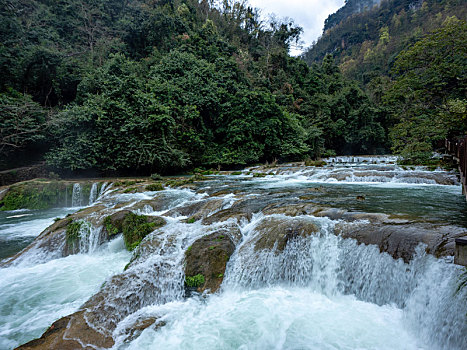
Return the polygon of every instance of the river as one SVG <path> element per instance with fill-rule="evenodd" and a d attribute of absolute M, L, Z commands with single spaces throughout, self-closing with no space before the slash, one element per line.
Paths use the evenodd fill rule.
<path fill-rule="evenodd" d="M 421 168 L 400 168 L 393 157 L 334 157 L 323 168 L 305 167 L 292 164 L 275 167 L 248 168 L 238 175 L 213 175 L 192 189 L 168 189 L 158 192 L 126 193 L 109 189 L 96 200 L 108 213 L 125 208 L 140 214 L 165 217 L 167 224 L 144 240 L 158 242 L 131 253 L 125 250 L 122 236 L 92 249 L 82 249 L 82 253 L 65 257 L 42 250 L 33 245 L 21 258 L 0 269 L 0 349 L 10 349 L 38 337 L 56 320 L 75 311 L 97 292 L 105 296 L 87 304 L 87 321 L 92 327 L 111 332 L 115 349 L 463 349 L 467 343 L 467 288 L 457 290 L 466 269 L 453 264 L 452 256 L 435 257 L 426 253 L 427 245 L 403 246 L 412 253 L 409 260 L 400 246 L 383 254 L 376 245 L 365 245 L 345 236 L 350 227 L 358 226 L 358 233 L 377 228 L 383 233 L 417 235 L 428 245 L 449 232 L 467 232 L 467 208 L 456 175 L 441 170 L 431 171 Z M 235 231 L 235 250 L 228 263 L 220 290 L 214 294 L 184 296 L 184 253 L 196 240 L 220 229 Z M 58 217 L 62 217 L 80 208 L 60 208 L 38 211 L 0 212 L 0 257 L 4 258 L 23 249 Z M 278 250 L 277 243 L 269 249 L 259 250 L 254 246 L 269 232 L 280 225 L 316 227 L 316 233 L 290 240 L 283 250 Z M 188 206 L 204 205 L 202 215 L 188 223 Z M 158 320 L 138 333 L 129 332 L 139 320 Z M 138 205 L 154 201 L 158 205 Z"/>

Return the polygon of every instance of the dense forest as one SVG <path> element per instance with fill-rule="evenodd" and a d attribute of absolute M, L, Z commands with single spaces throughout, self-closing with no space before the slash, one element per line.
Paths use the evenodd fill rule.
<path fill-rule="evenodd" d="M 426 161 L 439 141 L 447 137 L 451 138 L 463 135 L 467 132 L 467 24 L 467 3 L 463 0 L 384 0 L 380 2 L 368 0 L 347 0 L 345 6 L 327 19 L 323 36 L 302 56 L 308 63 L 321 62 L 326 55 L 331 55 L 346 79 L 356 80 L 370 98 L 384 113 L 392 151 L 418 162 Z"/>
<path fill-rule="evenodd" d="M 375 6 L 358 6 L 349 1 L 353 8 L 327 20 L 324 35 L 302 59 L 289 56 L 289 46 L 299 39 L 302 29 L 291 21 L 265 20 L 246 1 L 168 0 L 0 0 L 0 168 L 6 169 L 43 160 L 58 172 L 96 171 L 100 174 L 132 174 L 167 173 L 197 167 L 229 168 L 258 162 L 300 160 L 335 154 L 372 154 L 393 151 L 418 161 L 428 158 L 435 142 L 449 134 L 453 136 L 466 131 L 466 41 L 465 4 L 461 1 L 415 1 L 419 6 L 405 8 L 402 0 L 385 1 Z M 383 18 L 373 25 L 374 13 L 385 8 L 395 11 L 386 26 Z M 417 35 L 408 34 L 413 28 L 406 22 L 423 23 Z M 428 25 L 422 18 L 426 11 L 437 20 Z M 361 64 L 359 53 L 364 45 L 366 61 Z"/>

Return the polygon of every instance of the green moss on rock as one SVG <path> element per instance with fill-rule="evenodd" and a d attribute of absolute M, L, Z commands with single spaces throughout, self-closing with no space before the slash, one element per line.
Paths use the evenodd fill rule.
<path fill-rule="evenodd" d="M 7 211 L 7 210 L 28 209 L 44 209 L 56 206 L 62 205 L 64 201 L 65 184 L 57 181 L 48 182 L 36 181 L 32 181 L 13 185 L 8 192 L 0 202 L 0 210 Z"/>
<path fill-rule="evenodd" d="M 326 162 L 322 160 L 316 160 L 306 159 L 305 162 L 305 166 L 306 166 L 322 167 L 326 165 Z"/>
<path fill-rule="evenodd" d="M 110 216 L 109 216 L 105 218 L 103 223 L 106 231 L 109 237 L 111 237 L 117 235 L 120 231 L 118 227 L 114 225 Z"/>
<path fill-rule="evenodd" d="M 205 277 L 201 274 L 196 274 L 198 275 L 190 276 L 186 276 L 185 281 L 186 286 L 190 288 L 197 288 L 202 286 L 205 282 Z"/>
<path fill-rule="evenodd" d="M 161 191 L 165 189 L 161 183 L 153 183 L 155 184 L 150 184 L 145 187 L 146 191 Z"/>
<path fill-rule="evenodd" d="M 131 212 L 125 216 L 122 224 L 122 228 L 125 245 L 128 250 L 134 250 L 140 243 L 142 239 L 152 232 L 157 228 L 163 226 L 166 222 L 161 218 L 153 217 L 149 217 L 142 215 L 138 215 Z"/>
<path fill-rule="evenodd" d="M 68 224 L 66 231 L 66 239 L 68 244 L 72 244 L 78 241 L 79 240 L 81 228 L 83 224 L 83 221 L 73 221 Z"/>

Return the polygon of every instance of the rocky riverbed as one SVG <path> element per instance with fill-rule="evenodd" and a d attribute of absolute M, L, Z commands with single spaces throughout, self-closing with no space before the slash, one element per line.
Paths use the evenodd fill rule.
<path fill-rule="evenodd" d="M 280 348 L 332 348 L 334 340 L 339 348 L 462 348 L 466 341 L 466 288 L 460 288 L 466 270 L 452 263 L 455 238 L 467 235 L 467 206 L 463 201 L 456 175 L 449 172 L 399 168 L 391 157 L 332 158 L 322 167 L 293 164 L 252 167 L 239 172 L 223 172 L 213 175 L 151 181 L 147 179 L 99 182 L 94 199 L 50 225 L 26 248 L 1 262 L 1 283 L 12 283 L 14 276 L 36 269 L 46 271 L 56 262 L 63 261 L 66 275 L 74 264 L 97 266 L 86 259 L 106 259 L 106 271 L 89 283 L 89 289 L 63 303 L 63 311 L 52 317 L 37 317 L 38 328 L 10 320 L 6 307 L 42 312 L 53 303 L 13 298 L 18 289 L 31 287 L 11 285 L 1 293 L 0 346 L 10 349 L 23 343 L 22 349 L 131 348 L 151 348 L 156 344 L 169 348 L 231 348 L 265 348 L 282 333 Z M 353 319 L 368 325 L 380 340 L 344 323 Z M 326 316 L 321 324 L 317 315 L 325 309 L 343 324 L 330 329 Z M 58 271 L 44 280 L 43 293 L 47 293 L 47 284 L 59 283 L 65 277 Z M 200 318 L 194 327 L 198 335 L 194 342 L 186 323 L 198 313 Z M 317 321 L 311 323 L 300 316 L 301 308 Z M 287 304 L 296 315 L 275 311 Z M 306 344 L 301 340 L 318 332 L 322 337 L 312 336 Z M 242 333 L 249 321 L 251 333 Z M 266 309 L 252 307 L 255 300 Z M 338 334 L 347 329 L 347 340 Z M 380 327 L 371 323 L 381 318 Z M 240 325 L 233 314 L 244 321 Z M 66 288 L 56 293 L 67 293 Z"/>

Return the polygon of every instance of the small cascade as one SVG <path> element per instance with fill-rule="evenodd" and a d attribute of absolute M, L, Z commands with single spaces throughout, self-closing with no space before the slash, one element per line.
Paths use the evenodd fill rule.
<path fill-rule="evenodd" d="M 344 239 L 332 233 L 335 222 L 330 219 L 307 217 L 320 226 L 320 232 L 307 238 L 299 237 L 290 240 L 283 251 L 273 250 L 255 251 L 253 243 L 261 233 L 256 229 L 267 217 L 258 214 L 251 222 L 242 228 L 243 240 L 229 262 L 223 286 L 223 291 L 279 287 L 306 288 L 329 297 L 336 295 L 353 295 L 360 300 L 378 305 L 394 305 L 403 310 L 404 320 L 419 339 L 426 339 L 430 349 L 434 346 L 449 349 L 461 349 L 467 340 L 466 304 L 467 288 L 457 291 L 463 268 L 425 254 L 423 245 L 418 248 L 416 257 L 408 264 L 400 260 L 395 260 L 386 253 L 380 253 L 378 247 L 362 245 L 351 239 Z M 281 217 L 285 220 L 294 220 L 294 218 Z"/>
<path fill-rule="evenodd" d="M 101 187 L 99 191 L 99 193 L 97 197 L 98 198 L 104 195 L 105 192 L 109 189 L 110 189 L 110 188 L 112 184 L 107 182 L 104 182 Z"/>
<path fill-rule="evenodd" d="M 89 197 L 89 205 L 91 205 L 97 200 L 98 196 L 98 185 L 95 181 L 92 185 Z"/>
<path fill-rule="evenodd" d="M 75 183 L 73 186 L 72 199 L 72 207 L 77 207 L 81 206 L 81 195 L 82 189 L 80 184 L 79 183 Z"/>
<path fill-rule="evenodd" d="M 360 159 L 356 157 L 337 157 L 325 166 L 321 167 L 287 168 L 282 168 L 277 170 L 275 175 L 282 176 L 284 180 L 299 181 L 322 183 L 348 183 L 363 184 L 368 183 L 377 184 L 418 185 L 438 185 L 459 186 L 459 181 L 456 174 L 452 172 L 440 171 L 429 171 L 425 168 L 419 167 L 411 169 L 398 167 L 394 162 L 390 162 L 391 158 L 375 158 L 375 160 L 364 162 Z M 255 179 L 255 181 L 271 182 L 278 181 L 271 177 Z M 357 163 L 352 163 L 354 162 L 361 161 Z"/>
<path fill-rule="evenodd" d="M 185 255 L 185 250 L 197 239 L 207 233 L 203 225 L 191 224 L 187 230 L 187 224 L 180 223 L 178 220 L 174 220 L 162 229 L 146 237 L 142 242 L 135 253 L 133 260 L 125 272 L 112 278 L 99 293 L 84 305 L 87 311 L 85 316 L 87 323 L 101 332 L 113 331 L 116 325 L 126 317 L 146 306 L 163 304 L 178 300 L 183 300 L 184 294 L 184 279 L 183 266 Z"/>
<path fill-rule="evenodd" d="M 94 253 L 100 245 L 100 236 L 101 228 L 95 228 L 90 222 L 83 221 L 83 222 L 80 228 L 79 237 L 79 253 Z"/>
<path fill-rule="evenodd" d="M 323 159 L 328 163 L 332 163 L 333 164 L 337 163 L 342 164 L 392 164 L 396 163 L 400 158 L 396 156 L 337 156 Z"/>

